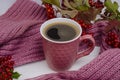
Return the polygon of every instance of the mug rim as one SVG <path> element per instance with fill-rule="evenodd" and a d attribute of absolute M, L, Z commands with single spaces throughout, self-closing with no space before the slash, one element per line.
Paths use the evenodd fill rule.
<path fill-rule="evenodd" d="M 68 18 L 53 18 L 53 19 L 50 19 L 46 21 L 41 25 L 41 27 L 40 27 L 40 33 L 41 35 L 45 40 L 52 42 L 52 43 L 69 43 L 72 42 L 78 39 L 78 38 L 80 38 L 81 35 L 82 33 L 82 28 L 81 28 L 81 25 L 79 24 L 75 21 L 71 19 L 68 19 Z M 70 40 L 67 40 L 67 41 L 55 41 L 55 40 L 52 40 L 48 38 L 43 34 L 43 29 L 46 27 L 45 25 L 49 22 L 51 21 L 56 21 L 57 22 L 57 20 L 60 20 L 63 21 L 64 20 L 68 22 L 72 22 L 72 24 L 74 25 L 74 24 L 77 25 L 80 31 L 79 34 L 74 38 Z M 53 22 L 54 24 L 55 22 Z M 73 24 L 73 23 L 75 23 Z"/>

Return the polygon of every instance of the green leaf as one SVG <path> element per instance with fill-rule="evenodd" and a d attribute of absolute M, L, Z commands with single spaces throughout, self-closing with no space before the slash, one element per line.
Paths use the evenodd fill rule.
<path fill-rule="evenodd" d="M 116 15 L 112 15 L 111 14 L 110 19 L 112 19 L 112 20 L 116 18 Z"/>
<path fill-rule="evenodd" d="M 20 74 L 17 72 L 13 72 L 12 77 L 14 79 L 18 79 L 19 78 L 21 74 Z"/>
<path fill-rule="evenodd" d="M 107 8 L 108 10 L 112 11 L 112 6 L 113 8 L 112 4 L 112 1 L 110 0 L 106 0 L 104 4 Z"/>
<path fill-rule="evenodd" d="M 119 20 L 120 22 L 120 14 L 117 15 L 117 20 Z"/>
<path fill-rule="evenodd" d="M 79 11 L 84 11 L 88 10 L 90 6 L 88 0 L 74 0 L 74 2 L 71 1 L 70 3 L 72 7 L 73 7 Z"/>
<path fill-rule="evenodd" d="M 76 3 L 80 5 L 82 5 L 83 0 L 74 0 L 74 3 Z"/>
<path fill-rule="evenodd" d="M 85 6 L 79 6 L 75 8 L 80 11 L 85 11 L 89 9 L 89 7 Z"/>
<path fill-rule="evenodd" d="M 61 14 L 63 15 L 67 15 L 72 18 L 74 18 L 78 13 L 78 11 L 76 10 L 63 10 L 59 8 L 58 8 Z"/>
<path fill-rule="evenodd" d="M 85 5 L 88 7 L 90 7 L 89 0 L 83 0 L 85 1 Z"/>
<path fill-rule="evenodd" d="M 45 3 L 47 3 L 52 4 L 58 7 L 60 7 L 60 4 L 59 0 L 41 0 Z"/>
<path fill-rule="evenodd" d="M 85 5 L 87 6 L 90 7 L 89 2 L 89 0 L 76 0 L 72 1 L 76 4 L 78 5 L 76 6 Z"/>
<path fill-rule="evenodd" d="M 119 6 L 117 2 L 114 1 L 113 4 L 111 0 L 106 0 L 104 4 L 105 4 L 106 8 L 107 11 L 111 14 L 109 18 L 108 16 L 109 19 L 115 19 L 120 20 L 120 12 L 118 10 Z"/>
<path fill-rule="evenodd" d="M 109 11 L 116 13 L 117 9 L 118 11 L 119 6 L 117 2 L 112 3 L 112 1 L 110 0 L 106 0 L 104 4 L 107 8 Z"/>
<path fill-rule="evenodd" d="M 75 9 L 71 6 L 70 2 L 68 2 L 68 0 L 64 0 L 64 4 L 67 8 L 71 9 Z"/>
<path fill-rule="evenodd" d="M 114 7 L 113 8 L 115 11 L 118 10 L 119 6 L 117 2 L 114 2 L 113 5 Z"/>
<path fill-rule="evenodd" d="M 108 10 L 112 11 L 113 6 L 112 5 L 112 1 L 110 0 L 106 0 L 105 3 L 104 3 Z"/>
<path fill-rule="evenodd" d="M 77 4 L 73 2 L 70 2 L 70 5 L 75 8 L 77 7 Z"/>

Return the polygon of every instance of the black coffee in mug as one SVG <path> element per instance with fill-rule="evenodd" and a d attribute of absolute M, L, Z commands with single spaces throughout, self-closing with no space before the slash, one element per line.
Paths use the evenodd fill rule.
<path fill-rule="evenodd" d="M 59 41 L 66 41 L 74 39 L 77 35 L 78 33 L 78 29 L 75 28 L 74 25 L 73 25 L 66 23 L 53 23 L 55 24 L 51 24 L 46 27 L 45 32 L 46 37 L 52 40 Z"/>

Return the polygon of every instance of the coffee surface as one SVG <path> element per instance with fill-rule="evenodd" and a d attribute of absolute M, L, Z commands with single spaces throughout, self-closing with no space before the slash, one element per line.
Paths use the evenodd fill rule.
<path fill-rule="evenodd" d="M 54 24 L 52 25 L 47 25 L 49 26 L 47 30 L 46 31 L 46 35 L 49 39 L 57 41 L 66 41 L 71 40 L 76 37 L 77 33 L 75 29 L 74 30 L 74 26 L 71 26 L 67 24 Z"/>

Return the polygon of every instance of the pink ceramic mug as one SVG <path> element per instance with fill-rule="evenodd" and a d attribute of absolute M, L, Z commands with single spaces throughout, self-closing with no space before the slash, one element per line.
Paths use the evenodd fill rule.
<path fill-rule="evenodd" d="M 51 19 L 47 21 L 41 25 L 40 32 L 43 38 L 43 46 L 45 57 L 50 68 L 54 69 L 52 70 L 61 71 L 66 70 L 70 68 L 76 60 L 84 56 L 89 55 L 92 50 L 94 49 L 95 45 L 95 41 L 91 35 L 87 35 L 81 36 L 82 31 L 81 27 L 78 23 L 73 20 L 65 18 L 53 18 L 55 19 Z M 47 27 L 50 27 L 48 26 L 55 23 L 64 23 L 74 25 L 74 26 L 78 31 L 78 33 L 76 37 L 71 40 L 65 41 L 56 41 L 49 38 L 45 35 L 45 31 Z M 93 45 L 84 51 L 80 52 L 79 52 L 78 48 L 79 50 L 79 44 L 84 40 L 86 39 L 91 41 Z"/>

